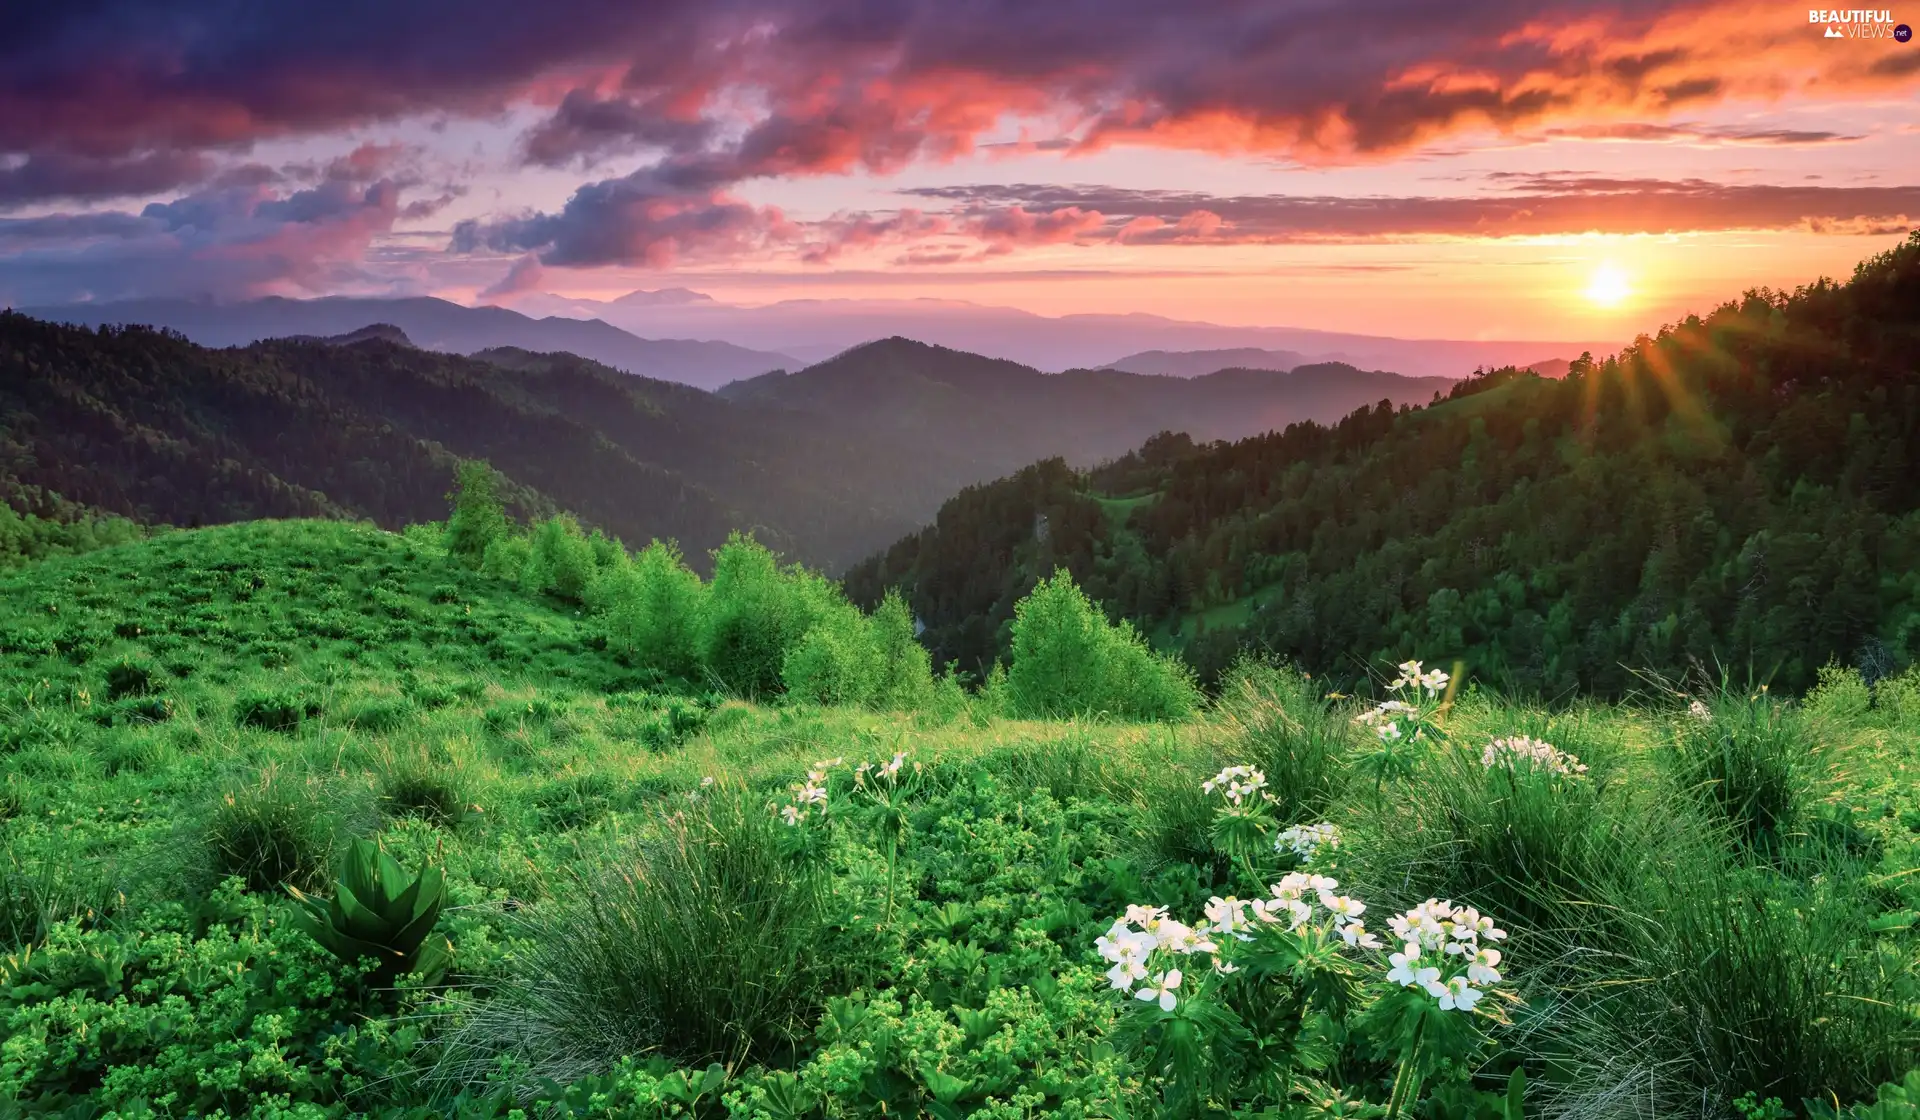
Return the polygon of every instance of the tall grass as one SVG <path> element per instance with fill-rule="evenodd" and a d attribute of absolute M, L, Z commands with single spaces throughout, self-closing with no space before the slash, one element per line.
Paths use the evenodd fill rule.
<path fill-rule="evenodd" d="M 779 823 L 765 805 L 741 789 L 720 787 L 656 821 L 640 839 L 615 849 L 601 868 L 583 873 L 562 901 L 528 916 L 525 930 L 533 945 L 494 998 L 463 1017 L 454 1029 L 441 1074 L 460 1081 L 481 1076 L 499 1054 L 511 1055 L 521 1069 L 562 1082 L 609 1069 L 624 1055 L 658 1053 L 687 1065 L 782 1061 L 813 1020 L 824 997 L 829 966 L 822 948 L 825 885 L 816 871 L 783 855 Z"/>
<path fill-rule="evenodd" d="M 1715 813 L 1726 820 L 1741 843 L 1756 851 L 1776 852 L 1792 830 L 1803 822 L 1812 804 L 1825 793 L 1831 778 L 1832 760 L 1816 732 L 1815 722 L 1805 713 L 1759 690 L 1744 691 L 1723 687 L 1680 722 L 1673 757 L 1677 779 Z"/>
<path fill-rule="evenodd" d="M 1280 821 L 1289 824 L 1322 820 L 1343 791 L 1348 774 L 1346 761 L 1353 744 L 1350 721 L 1318 696 L 1311 680 L 1293 671 L 1248 660 L 1230 671 L 1215 706 L 1218 722 L 1227 735 L 1219 750 L 1235 764 L 1252 765 L 1265 773 Z"/>

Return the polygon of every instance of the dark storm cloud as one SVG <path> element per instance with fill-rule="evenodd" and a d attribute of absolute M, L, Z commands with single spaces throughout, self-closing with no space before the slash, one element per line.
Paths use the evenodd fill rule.
<path fill-rule="evenodd" d="M 548 118 L 524 139 L 527 158 L 550 164 L 655 146 L 685 157 L 715 147 L 708 109 L 717 93 L 756 90 L 766 117 L 719 153 L 726 175 L 779 174 L 858 163 L 883 167 L 922 153 L 967 150 L 1003 112 L 1062 111 L 1094 142 L 1122 138 L 1222 148 L 1358 153 L 1393 150 L 1471 123 L 1513 127 L 1562 113 L 1681 105 L 1780 80 L 1782 57 L 1757 58 L 1757 36 L 1820 59 L 1802 24 L 1737 22 L 1721 35 L 1683 36 L 1689 17 L 1711 27 L 1715 1 L 1570 0 L 1547 7 L 1515 0 L 1266 5 L 1210 0 L 1171 6 L 1159 0 L 977 0 L 967 3 L 890 0 L 361 0 L 240 5 L 227 0 L 105 0 L 35 6 L 0 43 L 0 149 L 126 157 L 143 151 L 202 150 L 422 113 L 487 114 L 521 98 L 552 106 Z M 1850 67 L 1822 76 L 1828 87 L 1911 79 L 1911 71 Z"/>
<path fill-rule="evenodd" d="M 147 195 L 203 182 L 212 172 L 213 162 L 203 154 L 189 151 L 151 152 L 125 157 L 98 157 L 58 151 L 25 154 L 10 165 L 0 160 L 0 208 L 25 202 L 58 199 L 84 201 Z"/>

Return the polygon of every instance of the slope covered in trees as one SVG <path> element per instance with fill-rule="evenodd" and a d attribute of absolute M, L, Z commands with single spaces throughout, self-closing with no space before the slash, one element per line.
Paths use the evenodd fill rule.
<path fill-rule="evenodd" d="M 974 464 L 979 472 L 964 482 L 992 479 L 1039 459 L 1057 455 L 1076 465 L 1090 465 L 1125 453 L 1159 430 L 1181 431 L 1205 440 L 1240 438 L 1303 420 L 1333 421 L 1359 405 L 1380 399 L 1423 404 L 1453 385 L 1453 378 L 1413 378 L 1334 363 L 1301 366 L 1291 371 L 1214 367 L 1205 377 L 1177 377 L 1104 369 L 1079 369 L 1053 375 L 1013 362 L 895 337 L 866 344 L 794 374 L 775 372 L 722 388 L 723 397 L 855 423 L 919 447 L 937 448 Z"/>
<path fill-rule="evenodd" d="M 1204 676 L 1249 644 L 1340 675 L 1404 649 L 1463 660 L 1479 675 L 1525 691 L 1628 690 L 1641 669 L 1672 673 L 1719 665 L 1803 688 L 1830 658 L 1859 665 L 1871 678 L 1920 656 L 1920 492 L 1920 233 L 1898 248 L 1862 263 L 1849 283 L 1820 282 L 1790 294 L 1759 291 L 1667 328 L 1603 362 L 1579 361 L 1561 381 L 1510 368 L 1474 377 L 1431 408 L 1364 407 L 1329 427 L 1309 422 L 1232 444 L 1200 445 L 1169 435 L 1090 473 L 1051 460 L 953 498 L 930 526 L 850 572 L 848 589 L 860 602 L 902 585 L 937 658 L 979 670 L 1005 652 L 1013 605 L 1039 578 L 1064 565 L 1106 608 L 1185 650 Z"/>
<path fill-rule="evenodd" d="M 380 337 L 339 346 L 316 340 L 277 340 L 225 351 L 202 348 L 169 331 L 59 327 L 7 312 L 0 315 L 0 500 L 20 511 L 59 521 L 94 512 L 185 526 L 268 517 L 358 517 L 392 527 L 438 515 L 459 458 L 486 458 L 507 475 L 506 494 L 526 515 L 564 508 L 622 538 L 676 537 L 698 554 L 743 528 L 814 563 L 836 567 L 896 536 L 973 474 L 930 451 L 907 449 L 817 418 L 729 403 L 689 386 L 630 376 L 576 356 L 503 349 L 468 358 L 407 347 Z"/>

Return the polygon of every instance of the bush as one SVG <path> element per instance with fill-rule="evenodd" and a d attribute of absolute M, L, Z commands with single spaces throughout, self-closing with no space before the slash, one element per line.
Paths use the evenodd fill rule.
<path fill-rule="evenodd" d="M 1800 821 L 1805 810 L 1824 790 L 1830 774 L 1824 751 L 1807 716 L 1761 691 L 1745 693 L 1723 688 L 1705 704 L 1704 714 L 1682 716 L 1675 750 L 1676 778 L 1730 824 L 1739 840 L 1750 847 L 1776 851 L 1785 833 Z"/>
<path fill-rule="evenodd" d="M 1177 659 L 1151 652 L 1129 622 L 1114 624 L 1083 594 L 1063 568 L 1041 583 L 1015 607 L 1007 694 L 1014 714 L 1028 719 L 1093 714 L 1142 719 L 1181 719 L 1193 713 L 1200 696 L 1187 670 Z"/>
<path fill-rule="evenodd" d="M 573 516 L 562 514 L 542 522 L 532 530 L 523 582 L 532 593 L 550 593 L 569 602 L 583 603 L 596 570 L 594 550 Z"/>
<path fill-rule="evenodd" d="M 896 589 L 889 589 L 870 618 L 871 638 L 877 652 L 877 675 L 871 701 L 876 708 L 900 711 L 926 710 L 933 704 L 934 686 L 929 653 L 916 637 L 914 616 Z"/>
<path fill-rule="evenodd" d="M 451 826 L 463 821 L 473 803 L 475 782 L 469 766 L 449 751 L 433 751 L 418 746 L 382 752 L 378 767 L 381 793 L 381 808 L 390 816 L 416 818 L 435 825 Z"/>
<path fill-rule="evenodd" d="M 815 871 L 782 855 L 782 824 L 755 798 L 739 790 L 717 789 L 685 810 L 656 820 L 644 838 L 583 877 L 572 900 L 528 919 L 528 951 L 495 997 L 464 1020 L 452 1042 L 452 1075 L 478 1078 L 504 1054 L 533 1076 L 563 1082 L 611 1069 L 627 1054 L 657 1052 L 691 1065 L 777 1061 L 810 1027 L 826 992 L 828 954 L 822 952 L 822 897 Z"/>
<path fill-rule="evenodd" d="M 244 692 L 236 699 L 234 719 L 239 726 L 284 733 L 296 733 L 306 719 L 318 717 L 323 709 L 317 700 L 294 691 L 283 690 L 259 690 Z"/>
<path fill-rule="evenodd" d="M 707 588 L 684 563 L 676 545 L 655 541 L 628 566 L 610 568 L 601 592 L 610 649 L 636 666 L 655 671 L 664 679 L 696 680 L 699 676 Z"/>
<path fill-rule="evenodd" d="M 704 663 L 721 685 L 733 693 L 750 698 L 776 694 L 782 689 L 786 654 L 812 626 L 823 589 L 813 586 L 824 582 L 803 573 L 781 571 L 773 554 L 750 538 L 736 533 L 714 554 L 714 573 L 709 589 Z"/>
<path fill-rule="evenodd" d="M 842 600 L 827 603 L 809 630 L 788 650 L 783 661 L 782 680 L 790 696 L 820 704 L 861 706 L 874 696 L 882 666 L 868 620 L 856 609 Z"/>
<path fill-rule="evenodd" d="M 1266 774 L 1279 821 L 1288 824 L 1311 823 L 1323 819 L 1343 789 L 1347 775 L 1345 759 L 1352 746 L 1351 723 L 1317 696 L 1311 681 L 1296 672 L 1245 659 L 1227 670 L 1215 708 L 1229 739 L 1221 750 L 1236 763 L 1255 766 Z"/>
<path fill-rule="evenodd" d="M 150 695 L 159 689 L 162 679 L 160 671 L 148 663 L 131 659 L 122 659 L 110 665 L 106 672 L 106 695 L 108 700 L 115 701 L 133 697 L 142 697 Z"/>
<path fill-rule="evenodd" d="M 531 545 L 526 537 L 507 533 L 490 540 L 478 565 L 481 572 L 489 577 L 505 581 L 518 581 L 524 577 L 531 557 Z"/>
<path fill-rule="evenodd" d="M 500 476 L 486 462 L 466 461 L 458 466 L 455 491 L 447 496 L 453 505 L 445 537 L 447 550 L 473 567 L 480 567 L 493 545 L 508 535 L 509 525 L 498 494 Z"/>
<path fill-rule="evenodd" d="M 204 826 L 204 839 L 214 872 L 221 877 L 238 876 L 249 891 L 276 892 L 285 884 L 311 891 L 326 878 L 332 854 L 332 829 L 315 782 L 290 779 L 271 767 L 262 772 L 257 783 L 233 787 L 214 804 Z"/>

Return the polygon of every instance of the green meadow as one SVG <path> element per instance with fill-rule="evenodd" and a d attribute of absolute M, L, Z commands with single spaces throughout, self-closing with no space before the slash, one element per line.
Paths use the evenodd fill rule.
<path fill-rule="evenodd" d="M 1872 681 L 1833 666 L 1801 697 L 1738 674 L 1644 681 L 1620 702 L 1506 698 L 1454 665 L 1378 664 L 1362 694 L 1342 694 L 1287 666 L 1242 660 L 1205 694 L 1184 667 L 1102 613 L 1062 574 L 1021 603 L 1007 660 L 981 681 L 930 665 L 897 598 L 863 614 L 832 584 L 737 538 L 694 571 L 662 544 L 635 554 L 560 517 L 521 533 L 491 503 L 485 471 L 467 470 L 451 521 L 395 534 L 344 522 L 278 521 L 174 532 L 27 564 L 0 576 L 0 1114 L 84 1117 L 1366 1117 L 1497 1120 L 1537 1117 L 1920 1118 L 1920 671 Z"/>

